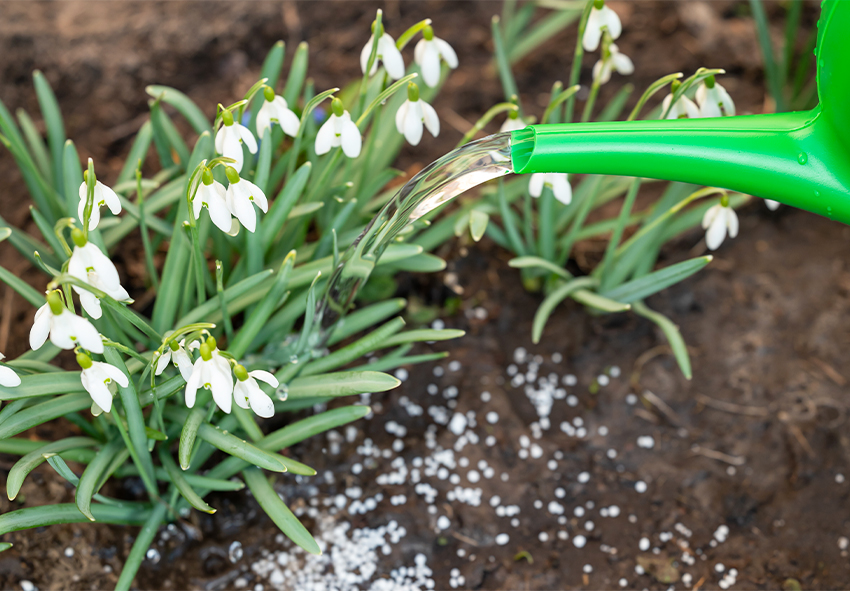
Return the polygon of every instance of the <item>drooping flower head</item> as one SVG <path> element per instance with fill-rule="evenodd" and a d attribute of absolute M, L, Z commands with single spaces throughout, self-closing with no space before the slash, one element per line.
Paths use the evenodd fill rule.
<path fill-rule="evenodd" d="M 614 41 L 621 35 L 622 29 L 621 21 L 616 13 L 612 9 L 605 5 L 604 0 L 595 0 L 593 7 L 588 18 L 585 31 L 582 40 L 582 45 L 586 51 L 595 51 L 598 47 L 604 31 L 606 30 Z"/>
<path fill-rule="evenodd" d="M 706 231 L 706 244 L 710 250 L 716 250 L 723 242 L 727 234 L 730 238 L 734 238 L 738 235 L 739 225 L 738 218 L 734 210 L 729 203 L 729 199 L 727 195 L 723 195 L 720 203 L 713 206 L 705 212 L 702 222 L 702 226 Z"/>
<path fill-rule="evenodd" d="M 49 336 L 52 343 L 61 349 L 73 349 L 80 346 L 94 353 L 103 353 L 104 349 L 102 340 L 96 328 L 87 320 L 76 315 L 65 307 L 61 297 L 57 291 L 52 291 L 47 297 L 47 303 L 36 311 L 33 325 L 30 332 L 30 345 L 33 350 L 39 349 L 46 341 Z"/>
<path fill-rule="evenodd" d="M 74 228 L 71 234 L 75 246 L 68 264 L 68 274 L 105 293 L 117 301 L 130 301 L 129 293 L 121 286 L 117 270 L 111 260 L 93 243 L 87 240 L 84 234 L 80 229 Z M 73 289 L 79 295 L 82 308 L 94 319 L 100 318 L 102 314 L 101 306 L 99 298 L 89 291 L 74 284 Z"/>
<path fill-rule="evenodd" d="M 429 24 L 423 30 L 423 37 L 416 45 L 414 51 L 414 62 L 420 66 L 422 77 L 428 87 L 434 88 L 439 84 L 441 70 L 440 63 L 441 58 L 447 64 L 449 68 L 454 69 L 458 67 L 458 60 L 456 52 L 446 41 L 435 36 L 432 28 Z"/>
<path fill-rule="evenodd" d="M 361 52 L 360 58 L 361 70 L 365 75 L 376 34 L 378 38 L 376 55 L 368 76 L 373 76 L 377 70 L 379 62 L 382 62 L 389 77 L 395 80 L 401 79 L 404 75 L 405 69 L 403 58 L 393 38 L 384 31 L 383 25 L 380 25 L 376 31 L 376 22 L 372 22 L 372 34 Z"/>
<path fill-rule="evenodd" d="M 731 97 L 724 87 L 717 83 L 713 75 L 705 79 L 698 88 L 695 95 L 696 103 L 699 105 L 701 117 L 735 116 L 736 112 L 734 103 Z"/>
<path fill-rule="evenodd" d="M 593 76 L 594 80 L 598 80 L 600 85 L 609 82 L 611 78 L 612 72 L 616 70 L 620 75 L 631 75 L 634 71 L 634 65 L 631 59 L 627 56 L 619 51 L 618 46 L 614 43 L 610 43 L 606 49 L 605 54 L 602 59 L 596 62 L 593 69 Z"/>
<path fill-rule="evenodd" d="M 215 146 L 217 153 L 234 160 L 233 166 L 237 171 L 241 171 L 244 163 L 244 159 L 242 147 L 243 143 L 247 146 L 250 153 L 257 154 L 257 145 L 255 139 L 249 130 L 239 123 L 234 121 L 233 114 L 228 110 L 224 110 L 221 115 L 222 121 L 222 125 L 216 134 L 215 141 Z"/>
<path fill-rule="evenodd" d="M 408 98 L 397 111 L 395 120 L 397 129 L 411 145 L 418 145 L 422 138 L 424 125 L 434 137 L 438 136 L 440 129 L 440 122 L 435 110 L 428 103 L 420 99 L 418 86 L 411 82 L 408 86 Z"/>
<path fill-rule="evenodd" d="M 566 205 L 570 204 L 572 197 L 572 189 L 566 173 L 535 173 L 531 175 L 529 183 L 529 194 L 535 198 L 539 198 L 542 194 L 544 186 L 551 188 L 557 200 Z"/>
<path fill-rule="evenodd" d="M 81 368 L 81 381 L 84 388 L 90 395 L 94 403 L 105 412 L 111 412 L 113 394 L 113 382 L 125 388 L 129 386 L 129 379 L 120 369 L 108 363 L 94 361 L 86 354 L 81 352 L 77 354 L 77 362 Z"/>
<path fill-rule="evenodd" d="M 185 348 L 185 339 L 178 342 L 171 340 L 167 348 L 157 360 L 155 371 L 155 375 L 161 375 L 170 361 L 179 369 L 180 373 L 184 380 L 188 381 L 191 376 L 193 368 L 193 363 L 191 358 Z"/>
<path fill-rule="evenodd" d="M 777 201 L 768 199 L 764 199 L 765 204 L 768 209 L 772 211 L 776 211 L 779 207 L 781 203 Z"/>
<path fill-rule="evenodd" d="M 256 227 L 256 213 L 252 204 L 256 204 L 265 214 L 268 210 L 268 202 L 262 190 L 254 184 L 241 177 L 234 167 L 227 166 L 225 170 L 229 183 L 225 196 L 227 206 L 231 212 L 248 231 L 254 232 Z"/>
<path fill-rule="evenodd" d="M 315 150 L 317 155 L 322 155 L 329 152 L 331 148 L 341 146 L 344 154 L 351 159 L 359 156 L 362 146 L 362 138 L 359 128 L 351 119 L 350 113 L 344 109 L 344 105 L 340 99 L 334 97 L 331 107 L 332 112 L 328 119 L 318 131 L 315 142 Z"/>
<path fill-rule="evenodd" d="M 192 201 L 194 218 L 199 219 L 202 208 L 207 208 L 211 219 L 216 226 L 224 232 L 230 233 L 232 226 L 231 211 L 227 204 L 225 187 L 214 178 L 211 170 L 205 167 L 202 173 L 202 180 Z"/>
<path fill-rule="evenodd" d="M 263 90 L 264 101 L 257 113 L 256 124 L 258 138 L 262 140 L 266 130 L 271 128 L 272 124 L 276 123 L 279 124 L 284 133 L 292 137 L 297 135 L 300 125 L 300 121 L 296 114 L 288 108 L 288 102 L 281 96 L 275 94 L 273 89 L 267 86 Z"/>
<path fill-rule="evenodd" d="M 700 111 L 696 104 L 683 94 L 678 99 L 674 104 L 671 104 L 673 100 L 673 96 L 680 85 L 680 81 L 674 80 L 671 86 L 671 93 L 666 96 L 662 103 L 662 113 L 667 112 L 666 119 L 697 118 L 701 117 Z"/>
<path fill-rule="evenodd" d="M 249 372 L 241 365 L 236 365 L 233 371 L 237 379 L 234 391 L 234 398 L 237 405 L 244 409 L 251 408 L 259 417 L 268 418 L 274 416 L 274 405 L 270 397 L 262 390 L 257 382 L 258 379 L 277 389 L 279 382 L 272 373 L 261 370 L 256 370 Z"/>
<path fill-rule="evenodd" d="M 188 407 L 192 408 L 195 403 L 197 391 L 201 387 L 211 390 L 214 401 L 221 410 L 229 414 L 232 408 L 233 394 L 233 382 L 229 361 L 221 355 L 217 347 L 215 339 L 211 336 L 202 344 L 198 345 L 197 340 L 191 344 L 189 348 L 199 348 L 200 356 L 195 362 L 185 388 L 185 400 Z"/>
<path fill-rule="evenodd" d="M 528 125 L 519 117 L 518 109 L 509 112 L 507 117 L 500 127 L 500 132 L 508 132 L 523 129 Z"/>
<path fill-rule="evenodd" d="M 116 193 L 109 187 L 97 180 L 95 180 L 93 203 L 88 226 L 89 231 L 95 230 L 100 220 L 100 207 L 106 205 L 114 215 L 118 215 L 122 209 L 120 201 Z M 78 191 L 80 200 L 78 207 L 78 215 L 79 221 L 82 225 L 84 219 L 87 200 L 87 181 L 85 180 L 80 186 Z M 84 173 L 84 179 L 88 178 L 88 169 Z"/>
<path fill-rule="evenodd" d="M 0 365 L 0 385 L 7 387 L 18 387 L 21 383 L 21 379 L 15 371 L 6 365 Z M 0 352 L 0 360 L 6 359 L 4 355 Z"/>

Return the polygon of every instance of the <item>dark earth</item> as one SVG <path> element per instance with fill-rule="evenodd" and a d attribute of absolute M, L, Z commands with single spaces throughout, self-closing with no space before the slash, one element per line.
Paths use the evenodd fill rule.
<path fill-rule="evenodd" d="M 279 488 L 296 509 L 359 485 L 365 497 L 385 495 L 376 512 L 342 516 L 356 528 L 376 527 L 393 518 L 408 531 L 389 556 L 380 556 L 377 579 L 425 554 L 438 588 L 450 588 L 457 567 L 465 588 L 508 589 L 618 588 L 624 578 L 626 588 L 718 588 L 724 578 L 715 565 L 739 571 L 733 588 L 847 588 L 850 583 L 848 497 L 847 381 L 850 377 L 850 270 L 846 264 L 850 228 L 787 207 L 771 214 L 757 201 L 741 212 L 741 236 L 724 244 L 707 270 L 647 302 L 676 321 L 691 349 L 694 379 L 684 380 L 655 326 L 631 314 L 593 318 L 571 302 L 553 314 L 539 346 L 530 345 L 531 321 L 541 296 L 524 292 L 507 254 L 485 239 L 477 246 L 448 245 L 438 253 L 451 262 L 445 274 L 401 278 L 399 294 L 420 305 L 442 306 L 456 295 L 444 285 L 450 272 L 462 288 L 460 309 L 445 318 L 446 325 L 468 330 L 463 340 L 433 346 L 451 353 L 439 378 L 431 365 L 413 367 L 402 387 L 371 399 L 376 417 L 359 423 L 355 443 L 343 443 L 339 454 L 327 453 L 330 439 L 321 436 L 298 446 L 291 453 L 336 480 L 294 483 L 282 476 Z M 5 2 L 0 23 L 0 96 L 8 108 L 37 112 L 29 74 L 37 67 L 50 79 L 82 158 L 93 156 L 107 179 L 115 174 L 147 109 L 144 85 L 156 82 L 183 89 L 207 111 L 237 96 L 255 80 L 265 51 L 280 37 L 292 48 L 301 39 L 311 42 L 311 72 L 320 90 L 359 75 L 357 59 L 378 3 L 274 3 L 41 3 Z M 624 22 L 619 46 L 637 65 L 631 81 L 639 90 L 664 74 L 710 66 L 728 70 L 722 81 L 743 113 L 769 109 L 754 28 L 745 2 L 611 2 Z M 429 416 L 411 417 L 402 407 L 402 397 L 424 407 L 440 403 L 425 390 L 429 384 L 458 388 L 456 412 L 476 411 L 480 433 L 495 436 L 495 446 L 468 445 L 463 452 L 474 466 L 481 459 L 508 478 L 463 485 L 484 487 L 481 506 L 445 502 L 449 482 L 429 479 L 439 492 L 439 514 L 450 517 L 451 526 L 441 531 L 412 485 L 380 485 L 376 476 L 392 470 L 386 458 L 354 476 L 351 465 L 364 461 L 356 449 L 367 438 L 383 450 L 394 443 L 385 426 L 390 419 L 407 427 L 401 458 L 425 457 Z M 247 493 L 213 495 L 214 516 L 194 514 L 166 541 L 158 537 L 159 558 L 145 561 L 135 583 L 141 589 L 220 589 L 236 587 L 238 578 L 275 588 L 249 568 L 266 551 L 281 551 L 275 529 Z M 444 123 L 441 135 L 401 154 L 398 167 L 413 172 L 450 149 L 476 118 L 503 96 L 491 65 L 490 17 L 502 9 L 497 2 L 382 3 L 389 31 L 396 33 L 426 16 L 457 51 L 462 63 L 434 104 Z M 111 589 L 136 532 L 133 528 L 79 524 L 5 535 L 16 546 L 0 555 L 0 588 L 19 589 L 24 579 L 43 589 Z M 541 375 L 575 373 L 577 407 L 555 401 L 549 430 L 533 442 L 543 449 L 542 459 L 521 459 L 519 440 L 539 418 L 521 388 L 510 387 L 507 371 L 519 346 L 542 358 Z M 566 78 L 576 35 L 570 28 L 524 59 L 515 67 L 526 109 L 541 115 L 552 81 Z M 33 310 L 7 287 L 0 308 L 0 350 L 12 358 L 24 351 Z M 32 473 L 14 504 L 0 497 L 0 511 L 73 500 L 73 491 L 45 465 Z M 28 218 L 25 190 L 10 156 L 0 152 L 2 217 L 19 226 Z M 704 252 L 701 233 L 695 232 L 667 246 L 661 263 Z M 131 286 L 143 291 L 141 247 L 116 254 Z M 494 493 L 521 508 L 518 528 L 497 517 L 488 501 Z M 546 508 L 558 486 L 566 489 L 567 523 L 560 525 Z M 38 279 L 4 243 L 2 265 Z M 588 532 L 572 508 L 594 501 L 594 528 Z M 582 418 L 588 437 L 568 437 L 558 425 Z M 49 439 L 71 428 L 62 423 L 27 434 L 34 439 Z M 778 38 L 782 30 L 782 9 L 767 4 Z M 436 443 L 451 448 L 456 437 L 438 425 Z M 232 562 L 227 551 L 234 540 L 242 543 L 244 555 Z M 614 366 L 622 371 L 601 389 L 597 380 Z M 598 518 L 599 508 L 617 505 L 619 518 Z M 133 494 L 138 481 L 114 485 L 116 494 Z M 818 7 L 808 4 L 803 22 L 811 28 Z M 711 545 L 719 526 L 728 526 L 728 538 Z M 13 465 L 15 458 L 0 455 L 0 475 Z M 405 494 L 405 504 L 391 506 L 389 496 Z M 620 86 L 615 74 L 601 101 Z M 648 435 L 655 445 L 649 450 L 636 443 Z M 561 454 L 554 471 L 546 466 L 557 450 Z M 507 545 L 494 542 L 502 531 L 511 534 Z M 483 420 L 491 410 L 499 415 L 496 425 Z M 318 524 L 305 514 L 304 523 L 314 532 Z M 586 547 L 576 548 L 577 535 L 587 536 Z M 581 250 L 593 254 L 600 245 L 588 243 Z M 636 405 L 626 402 L 631 393 L 642 396 Z M 583 82 L 594 62 L 586 58 Z"/>

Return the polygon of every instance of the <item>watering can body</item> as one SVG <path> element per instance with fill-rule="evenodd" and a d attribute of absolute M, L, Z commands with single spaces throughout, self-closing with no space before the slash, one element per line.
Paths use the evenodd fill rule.
<path fill-rule="evenodd" d="M 724 188 L 771 199 L 850 224 L 850 0 L 825 0 L 822 5 L 816 54 L 819 105 L 811 111 L 734 117 L 647 121 L 533 125 L 512 133 L 511 146 L 512 165 L 515 173 L 558 172 L 634 176 L 684 182 Z"/>

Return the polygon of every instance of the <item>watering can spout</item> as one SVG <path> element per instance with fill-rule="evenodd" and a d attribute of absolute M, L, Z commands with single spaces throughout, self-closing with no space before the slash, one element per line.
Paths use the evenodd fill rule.
<path fill-rule="evenodd" d="M 850 37 L 850 2 L 827 0 L 823 3 L 818 42 L 818 90 L 820 105 L 811 111 L 734 117 L 645 121 L 534 125 L 511 133 L 512 166 L 515 173 L 558 172 L 634 176 L 684 182 L 724 188 L 778 201 L 850 224 L 850 110 L 846 106 L 850 100 L 850 46 L 845 40 Z"/>

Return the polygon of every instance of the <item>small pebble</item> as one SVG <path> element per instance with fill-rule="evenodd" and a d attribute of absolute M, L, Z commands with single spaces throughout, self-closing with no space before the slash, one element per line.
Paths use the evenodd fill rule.
<path fill-rule="evenodd" d="M 498 545 L 502 546 L 506 545 L 509 541 L 509 535 L 506 533 L 501 533 L 496 536 L 495 540 Z"/>

